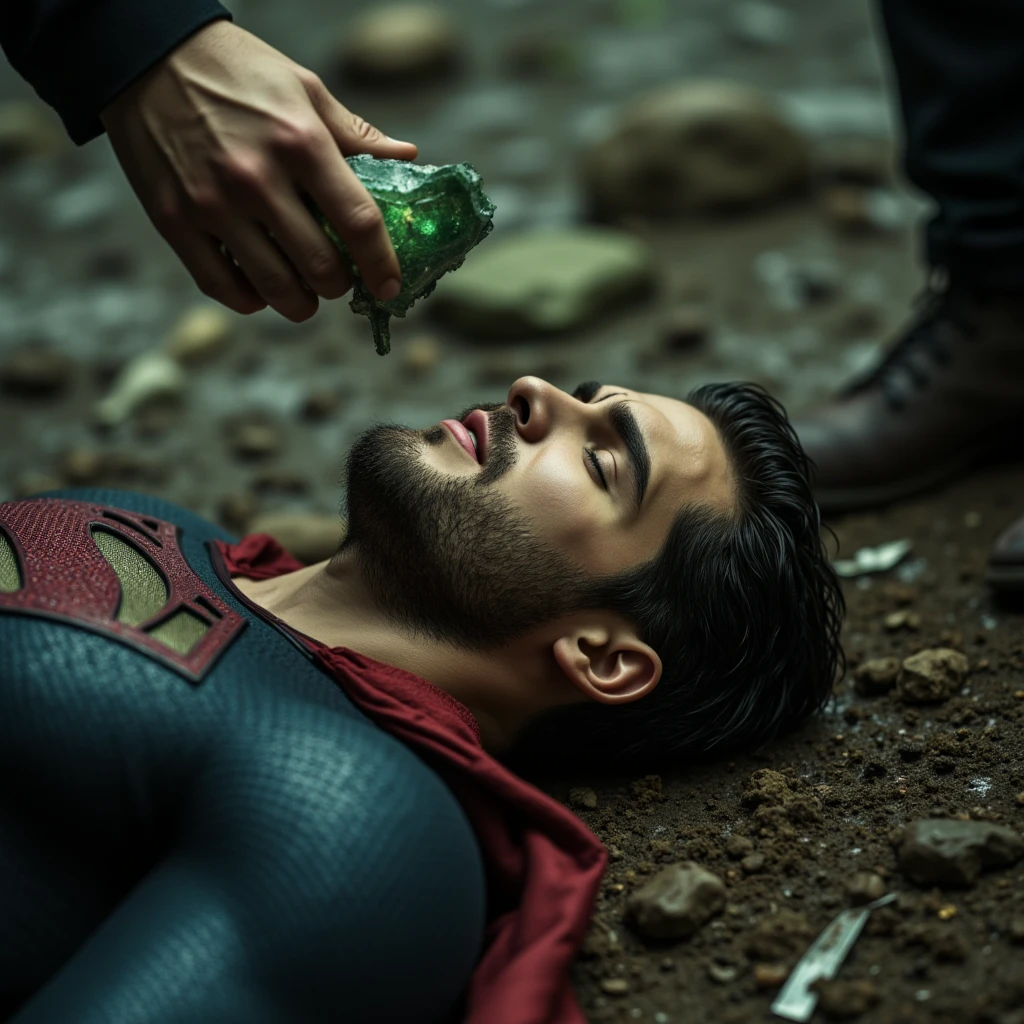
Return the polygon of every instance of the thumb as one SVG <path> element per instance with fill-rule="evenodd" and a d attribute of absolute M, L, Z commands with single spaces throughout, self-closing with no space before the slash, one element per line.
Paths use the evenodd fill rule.
<path fill-rule="evenodd" d="M 352 113 L 335 99 L 324 86 L 310 91 L 310 98 L 321 119 L 330 132 L 343 155 L 365 153 L 380 157 L 412 160 L 418 155 L 416 144 L 390 138 L 361 117 Z"/>

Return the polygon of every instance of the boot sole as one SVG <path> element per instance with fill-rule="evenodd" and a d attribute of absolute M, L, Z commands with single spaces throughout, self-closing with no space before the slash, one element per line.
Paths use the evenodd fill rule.
<path fill-rule="evenodd" d="M 1024 564 L 1015 566 L 1001 565 L 990 565 L 985 576 L 985 581 L 992 589 L 1001 593 L 1017 593 L 1024 594 Z"/>
<path fill-rule="evenodd" d="M 881 486 L 840 490 L 814 488 L 814 495 L 823 516 L 832 516 L 875 508 L 918 495 L 957 478 L 982 469 L 996 466 L 1021 464 L 1024 458 L 1018 446 L 1012 457 L 1002 453 L 993 453 L 989 445 L 963 455 L 957 460 L 929 473 Z"/>

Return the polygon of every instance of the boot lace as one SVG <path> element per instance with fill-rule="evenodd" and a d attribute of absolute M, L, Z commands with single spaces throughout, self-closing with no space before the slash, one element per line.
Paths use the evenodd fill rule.
<path fill-rule="evenodd" d="M 954 346 L 975 336 L 977 330 L 960 297 L 949 289 L 948 281 L 941 272 L 936 272 L 915 299 L 913 316 L 906 329 L 888 348 L 878 363 L 844 389 L 844 394 L 849 395 L 880 386 L 891 409 L 900 410 L 906 408 L 913 396 L 927 387 L 936 368 L 948 364 Z"/>

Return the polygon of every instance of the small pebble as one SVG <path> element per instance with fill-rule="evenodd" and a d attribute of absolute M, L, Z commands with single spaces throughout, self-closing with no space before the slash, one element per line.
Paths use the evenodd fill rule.
<path fill-rule="evenodd" d="M 621 996 L 628 994 L 630 991 L 630 985 L 628 980 L 623 978 L 611 978 L 600 981 L 600 987 L 606 994 Z"/>
<path fill-rule="evenodd" d="M 789 970 L 784 964 L 756 964 L 753 973 L 755 984 L 759 990 L 776 989 L 784 983 L 789 974 Z"/>
<path fill-rule="evenodd" d="M 229 445 L 236 456 L 243 459 L 261 459 L 276 454 L 282 447 L 281 432 L 275 424 L 258 416 L 237 418 L 227 424 L 227 436 Z"/>
<path fill-rule="evenodd" d="M 106 463 L 104 454 L 98 450 L 87 448 L 75 448 L 64 453 L 59 462 L 59 473 L 66 485 L 75 486 L 88 486 L 99 482 L 106 470 Z"/>
<path fill-rule="evenodd" d="M 179 320 L 173 329 L 167 345 L 167 351 L 170 356 L 183 365 L 199 364 L 212 358 L 224 350 L 232 334 L 234 323 L 226 311 L 214 306 L 198 305 L 187 311 Z"/>
<path fill-rule="evenodd" d="M 730 966 L 726 966 L 713 963 L 708 965 L 707 972 L 710 979 L 719 984 L 727 984 L 735 980 L 738 974 L 737 968 Z"/>
<path fill-rule="evenodd" d="M 726 844 L 726 853 L 731 859 L 736 860 L 741 859 L 754 852 L 754 844 L 748 837 L 734 834 L 728 837 Z"/>
<path fill-rule="evenodd" d="M 47 348 L 40 343 L 16 351 L 0 365 L 0 391 L 9 394 L 32 398 L 51 397 L 66 389 L 70 381 L 75 364 L 70 358 Z"/>
<path fill-rule="evenodd" d="M 239 535 L 243 535 L 248 532 L 248 525 L 259 510 L 259 502 L 252 494 L 241 492 L 235 492 L 224 495 L 217 504 L 217 513 L 218 521 L 228 530 Z"/>
<path fill-rule="evenodd" d="M 33 470 L 28 470 L 16 475 L 14 486 L 14 499 L 21 499 L 26 498 L 41 492 L 58 489 L 63 486 L 63 481 L 55 475 Z"/>
<path fill-rule="evenodd" d="M 328 389 L 313 390 L 308 394 L 302 406 L 301 412 L 302 418 L 310 422 L 319 423 L 329 418 L 336 410 L 340 403 L 340 396 L 336 391 Z"/>
<path fill-rule="evenodd" d="M 663 346 L 669 352 L 675 353 L 688 352 L 701 346 L 706 342 L 710 332 L 710 327 L 707 314 L 700 306 L 682 305 L 674 308 L 666 314 L 660 329 Z"/>
<path fill-rule="evenodd" d="M 884 620 L 885 628 L 890 631 L 894 631 L 903 628 L 910 630 L 917 630 L 920 626 L 921 620 L 918 614 L 905 609 L 901 609 L 887 615 Z"/>
<path fill-rule="evenodd" d="M 59 125 L 50 109 L 37 100 L 11 100 L 0 104 L 0 166 L 31 157 L 50 155 L 58 150 L 63 138 Z"/>
<path fill-rule="evenodd" d="M 402 349 L 401 362 L 403 371 L 410 377 L 417 379 L 425 378 L 432 374 L 439 364 L 441 356 L 441 349 L 437 339 L 429 335 L 421 335 L 408 340 Z"/>
<path fill-rule="evenodd" d="M 575 787 L 570 789 L 568 801 L 570 806 L 579 809 L 595 809 L 598 805 L 598 798 L 596 793 L 592 788 L 586 787 Z"/>
<path fill-rule="evenodd" d="M 855 905 L 864 905 L 885 895 L 886 887 L 884 880 L 875 872 L 867 871 L 853 873 L 846 881 L 846 888 L 851 901 Z"/>
<path fill-rule="evenodd" d="M 742 859 L 740 865 L 745 874 L 751 875 L 761 872 L 765 866 L 765 856 L 760 853 L 752 853 Z"/>

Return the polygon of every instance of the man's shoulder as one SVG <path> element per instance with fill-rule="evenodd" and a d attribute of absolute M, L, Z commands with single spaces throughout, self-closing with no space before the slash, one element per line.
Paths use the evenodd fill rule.
<path fill-rule="evenodd" d="M 369 719 L 299 700 L 280 702 L 264 721 L 233 721 L 209 767 L 208 776 L 236 803 L 258 805 L 267 817 L 294 830 L 313 829 L 323 835 L 349 829 L 354 815 L 362 820 L 389 818 L 457 802 L 437 772 L 408 746 Z"/>

